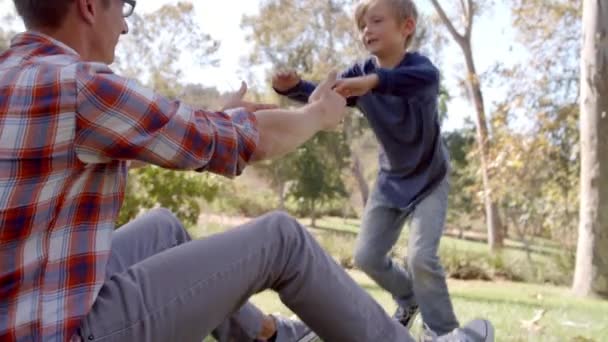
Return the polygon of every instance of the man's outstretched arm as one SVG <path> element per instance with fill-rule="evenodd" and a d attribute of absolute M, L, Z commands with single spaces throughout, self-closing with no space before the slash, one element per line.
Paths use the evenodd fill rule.
<path fill-rule="evenodd" d="M 231 177 L 239 174 L 250 161 L 277 157 L 294 149 L 320 130 L 339 122 L 343 113 L 340 96 L 326 87 L 322 87 L 308 105 L 296 110 L 261 110 L 254 114 L 242 109 L 233 110 L 231 114 L 193 109 L 177 101 L 172 101 L 130 80 L 118 76 L 102 66 L 85 64 L 78 76 L 77 127 L 75 145 L 78 158 L 86 163 L 102 163 L 112 160 L 134 160 L 173 169 L 208 171 Z"/>

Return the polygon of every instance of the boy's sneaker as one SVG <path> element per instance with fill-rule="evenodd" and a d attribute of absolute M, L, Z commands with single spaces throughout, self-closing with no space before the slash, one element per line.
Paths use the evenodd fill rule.
<path fill-rule="evenodd" d="M 320 340 L 316 334 L 305 324 L 299 320 L 286 318 L 286 317 L 275 315 L 271 315 L 275 319 L 277 331 L 275 342 L 315 342 Z"/>
<path fill-rule="evenodd" d="M 439 336 L 426 327 L 421 340 L 425 342 L 494 342 L 494 329 L 492 325 L 488 320 L 480 319 L 475 320 L 471 321 L 461 328 L 458 328 L 447 334 Z"/>
<path fill-rule="evenodd" d="M 397 320 L 404 326 L 408 329 L 410 329 L 414 322 L 417 314 L 419 313 L 419 309 L 418 305 L 413 305 L 405 308 L 399 305 L 393 316 L 393 318 Z"/>

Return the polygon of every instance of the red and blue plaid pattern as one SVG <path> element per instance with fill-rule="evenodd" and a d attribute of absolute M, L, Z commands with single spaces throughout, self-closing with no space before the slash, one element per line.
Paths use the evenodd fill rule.
<path fill-rule="evenodd" d="M 129 80 L 117 76 L 104 64 L 82 61 L 76 52 L 62 43 L 37 33 L 23 33 L 13 39 L 10 49 L 0 56 L 0 341 L 65 341 L 70 339 L 91 307 L 104 280 L 106 264 L 110 249 L 111 236 L 124 193 L 129 160 L 138 160 L 173 169 L 204 170 L 232 177 L 239 174 L 246 165 L 255 149 L 258 138 L 255 116 L 241 111 L 232 115 L 196 110 L 178 102 L 169 100 Z"/>

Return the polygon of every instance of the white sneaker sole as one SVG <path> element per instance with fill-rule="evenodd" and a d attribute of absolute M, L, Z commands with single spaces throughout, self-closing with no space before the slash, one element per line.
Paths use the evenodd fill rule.
<path fill-rule="evenodd" d="M 312 331 L 310 331 L 304 336 L 298 339 L 297 342 L 314 342 L 321 341 L 317 335 Z"/>

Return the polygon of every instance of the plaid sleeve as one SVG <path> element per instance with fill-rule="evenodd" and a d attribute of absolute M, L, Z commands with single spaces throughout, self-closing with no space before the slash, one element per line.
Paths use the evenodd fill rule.
<path fill-rule="evenodd" d="M 199 110 L 195 110 L 177 101 L 171 101 L 147 88 L 140 86 L 136 81 L 123 78 L 113 73 L 107 66 L 93 63 L 85 63 L 78 69 L 77 82 L 77 128 L 75 142 L 77 155 L 84 163 L 101 163 L 116 159 L 127 160 L 138 160 L 172 169 L 208 171 L 231 177 L 240 174 L 250 159 L 258 143 L 258 132 L 255 116 L 242 110 L 236 110 L 232 114 Z"/>

